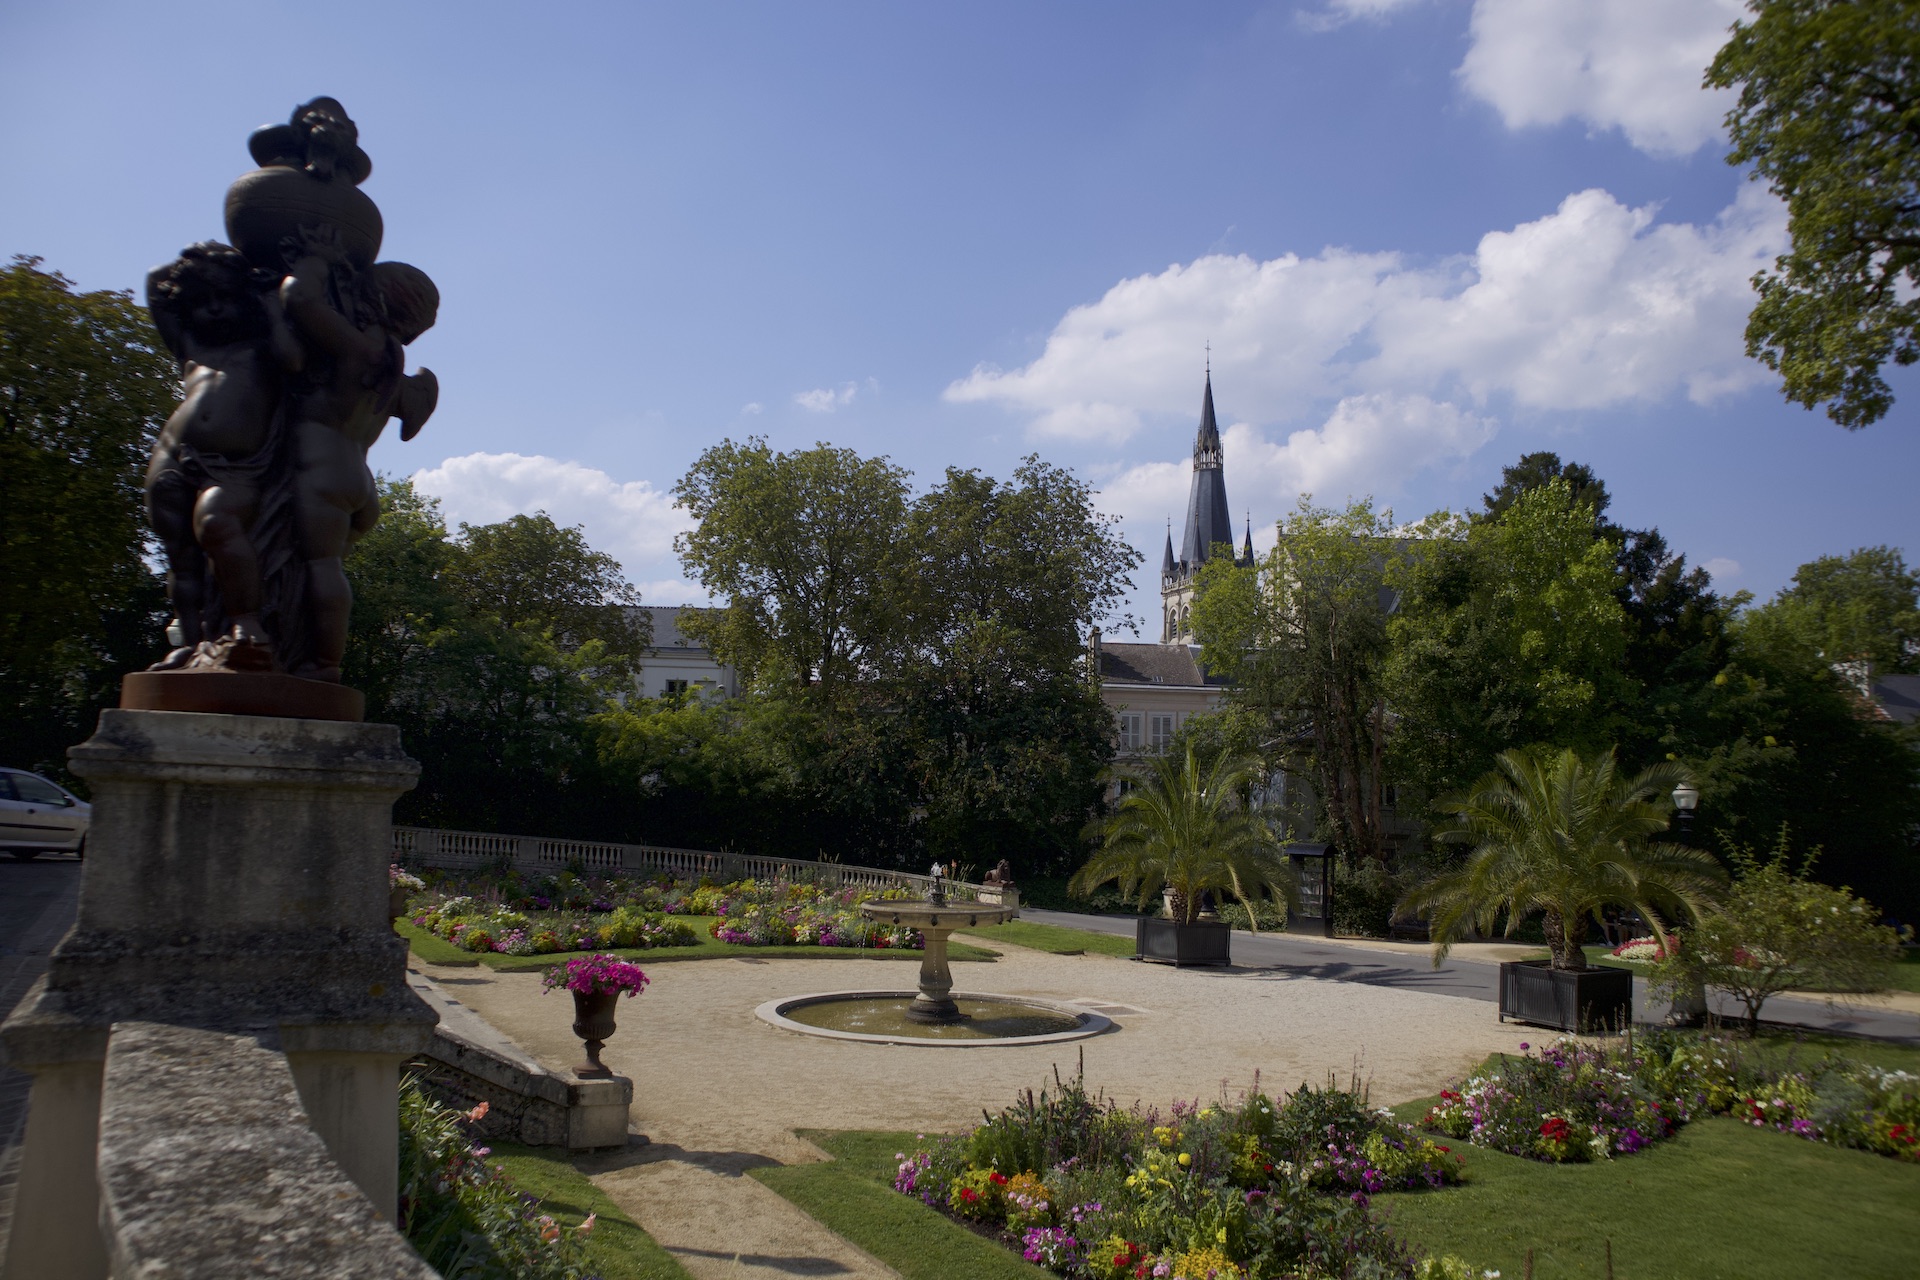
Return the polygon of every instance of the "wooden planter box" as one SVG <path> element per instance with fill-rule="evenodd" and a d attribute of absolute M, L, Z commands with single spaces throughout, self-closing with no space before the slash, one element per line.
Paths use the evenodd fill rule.
<path fill-rule="evenodd" d="M 1231 930 L 1226 924 L 1216 921 L 1201 921 L 1186 925 L 1166 918 L 1142 917 L 1137 921 L 1136 959 L 1181 965 L 1229 965 Z"/>
<path fill-rule="evenodd" d="M 1632 1021 L 1633 974 L 1616 968 L 1592 968 L 1579 972 L 1553 970 L 1545 960 L 1504 962 L 1500 965 L 1499 1015 L 1502 1022 L 1510 1019 L 1574 1033 L 1619 1029 Z"/>

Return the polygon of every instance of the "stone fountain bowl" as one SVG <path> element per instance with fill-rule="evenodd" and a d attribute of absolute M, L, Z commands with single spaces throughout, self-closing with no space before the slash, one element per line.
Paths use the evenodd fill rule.
<path fill-rule="evenodd" d="M 861 904 L 859 911 L 876 922 L 907 926 L 924 931 L 929 928 L 970 928 L 1001 923 L 1019 915 L 1017 907 L 973 902 L 954 902 L 938 903 L 925 899 L 873 900 Z"/>
<path fill-rule="evenodd" d="M 990 1029 L 985 1020 L 971 1017 L 961 1023 L 930 1026 L 895 1018 L 873 1023 L 860 1019 L 827 1019 L 846 1022 L 843 1027 L 801 1020 L 835 1010 L 856 1011 L 889 1004 L 903 1009 L 914 997 L 915 992 L 898 990 L 848 990 L 786 996 L 765 1002 L 755 1009 L 756 1016 L 775 1027 L 803 1034 L 837 1040 L 869 1043 L 964 1048 L 1006 1047 L 1049 1044 L 1092 1037 L 1118 1028 L 1109 1018 L 1088 1009 L 1037 998 L 993 993 L 953 992 L 963 1008 L 976 1004 L 998 1008 L 1003 1015 L 1025 1011 L 1059 1029 L 1030 1034 L 999 1036 L 979 1033 Z"/>

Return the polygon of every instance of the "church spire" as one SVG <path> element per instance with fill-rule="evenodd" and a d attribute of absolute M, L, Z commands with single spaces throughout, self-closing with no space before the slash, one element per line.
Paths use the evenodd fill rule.
<path fill-rule="evenodd" d="M 1168 523 L 1162 569 L 1163 577 L 1171 576 L 1175 571 L 1176 564 L 1171 541 L 1171 523 L 1169 518 Z"/>
<path fill-rule="evenodd" d="M 1254 563 L 1254 553 L 1251 540 L 1250 510 L 1247 515 L 1246 532 L 1242 559 L 1245 566 L 1250 568 Z"/>
<path fill-rule="evenodd" d="M 1215 410 L 1209 369 L 1206 377 L 1200 423 L 1196 435 L 1192 461 L 1190 497 L 1180 557 L 1186 572 L 1194 572 L 1208 559 L 1213 547 L 1220 542 L 1232 546 L 1231 522 L 1224 482 L 1222 448 Z"/>

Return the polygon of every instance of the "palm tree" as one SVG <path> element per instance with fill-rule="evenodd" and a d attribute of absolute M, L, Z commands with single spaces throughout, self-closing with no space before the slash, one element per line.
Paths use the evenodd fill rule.
<path fill-rule="evenodd" d="M 1229 893 L 1246 905 L 1252 924 L 1252 899 L 1264 891 L 1290 905 L 1294 900 L 1293 878 L 1270 824 L 1245 802 L 1258 763 L 1224 753 L 1203 767 L 1190 744 L 1182 757 L 1166 755 L 1155 760 L 1150 775 L 1127 792 L 1112 815 L 1088 828 L 1101 840 L 1100 847 L 1069 883 L 1069 892 L 1084 897 L 1103 884 L 1117 880 L 1121 893 L 1142 908 L 1164 889 L 1170 890 L 1172 915 L 1183 924 L 1195 920 L 1204 892 Z"/>
<path fill-rule="evenodd" d="M 1541 914 L 1554 969 L 1579 971 L 1587 967 L 1582 947 L 1589 920 L 1598 921 L 1605 906 L 1635 907 L 1665 940 L 1665 920 L 1696 917 L 1714 902 L 1727 876 L 1706 852 L 1652 838 L 1669 825 L 1669 792 L 1688 775 L 1677 763 L 1658 764 L 1629 779 L 1620 773 L 1612 749 L 1585 760 L 1571 750 L 1511 749 L 1467 793 L 1439 806 L 1455 817 L 1438 838 L 1475 845 L 1463 866 L 1408 893 L 1399 909 L 1429 914 L 1437 966 L 1468 925 L 1487 933 L 1504 917 L 1509 937 L 1524 919 Z"/>

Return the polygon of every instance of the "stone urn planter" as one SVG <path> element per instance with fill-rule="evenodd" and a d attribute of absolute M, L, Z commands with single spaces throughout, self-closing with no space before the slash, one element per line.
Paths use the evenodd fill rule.
<path fill-rule="evenodd" d="M 581 1078 L 609 1078 L 614 1072 L 601 1062 L 599 1055 L 605 1040 L 616 1031 L 615 1011 L 621 993 L 617 991 L 603 992 L 572 991 L 576 1017 L 572 1025 L 573 1032 L 585 1042 L 586 1061 L 574 1068 L 574 1073 Z"/>
<path fill-rule="evenodd" d="M 1230 927 L 1219 921 L 1198 921 L 1189 924 L 1159 917 L 1142 917 L 1137 921 L 1136 959 L 1183 966 L 1194 965 L 1230 965 Z"/>
<path fill-rule="evenodd" d="M 1504 962 L 1500 967 L 1499 1012 L 1500 1021 L 1514 1020 L 1574 1033 L 1619 1029 L 1632 1021 L 1633 974 L 1617 968 L 1593 968 L 1581 971 L 1554 970 L 1546 960 Z"/>
<path fill-rule="evenodd" d="M 390 887 L 388 906 L 388 913 L 390 921 L 399 919 L 405 913 L 407 901 L 411 894 L 412 890 L 406 886 L 397 884 Z"/>
<path fill-rule="evenodd" d="M 571 1030 L 586 1043 L 586 1061 L 573 1070 L 582 1079 L 608 1079 L 614 1074 L 599 1058 L 605 1040 L 616 1031 L 615 1006 L 620 996 L 637 996 L 650 982 L 640 967 L 611 954 L 597 954 L 568 960 L 545 971 L 541 983 L 547 991 L 566 989 L 573 998 L 575 1017 Z"/>

